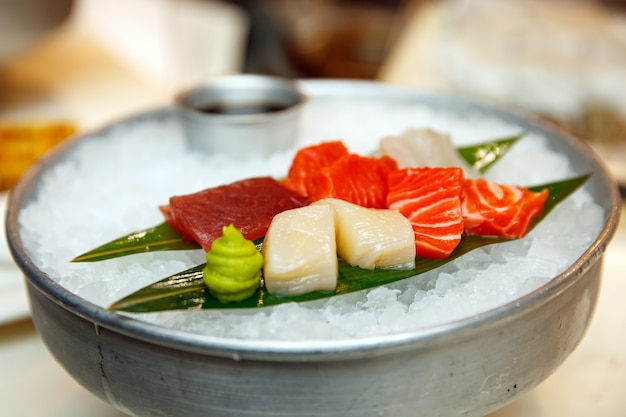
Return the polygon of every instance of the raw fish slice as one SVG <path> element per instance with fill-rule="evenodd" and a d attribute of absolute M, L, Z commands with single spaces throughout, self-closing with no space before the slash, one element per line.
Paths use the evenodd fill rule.
<path fill-rule="evenodd" d="M 305 207 L 286 211 L 275 216 L 267 232 L 263 245 L 264 265 L 263 270 L 265 286 L 271 294 L 279 296 L 294 296 L 316 291 L 334 291 L 337 285 L 338 268 L 333 209 L 328 205 L 312 205 Z"/>
<path fill-rule="evenodd" d="M 544 206 L 549 194 L 548 189 L 540 192 L 533 192 L 523 187 L 512 185 L 499 185 L 480 177 L 479 179 L 466 179 L 465 184 L 465 194 L 462 205 L 466 233 L 485 236 L 495 236 L 507 238 L 519 238 L 525 236 L 531 228 L 534 221 L 543 211 Z"/>
<path fill-rule="evenodd" d="M 385 208 L 387 191 L 387 175 L 397 169 L 396 161 L 386 156 L 378 158 L 350 154 L 321 169 L 318 174 L 311 177 L 311 184 L 309 198 L 312 202 L 326 198 L 338 198 L 367 208 Z"/>
<path fill-rule="evenodd" d="M 333 207 L 335 215 L 335 230 L 338 255 L 351 265 L 366 269 L 384 268 L 405 269 L 412 269 L 415 265 L 415 247 L 413 231 L 410 222 L 401 214 L 394 210 L 365 208 L 342 200 L 330 198 L 317 201 L 313 205 L 328 205 Z"/>
<path fill-rule="evenodd" d="M 412 128 L 407 130 L 399 136 L 387 136 L 380 140 L 380 148 L 383 155 L 386 155 L 396 160 L 399 169 L 417 167 L 462 167 L 465 176 L 474 176 L 476 173 L 461 156 L 453 144 L 449 135 L 429 129 L 418 129 Z"/>
<path fill-rule="evenodd" d="M 461 201 L 463 190 L 463 172 L 461 168 L 409 168 L 393 172 L 389 176 L 389 192 L 387 196 L 387 206 L 391 209 L 397 210 L 410 220 L 413 229 L 417 256 L 434 259 L 442 259 L 448 257 L 460 242 L 464 227 L 464 223 L 461 208 Z"/>
<path fill-rule="evenodd" d="M 213 241 L 222 235 L 222 228 L 232 223 L 248 240 L 254 240 L 265 235 L 272 219 L 275 215 L 286 210 L 304 206 L 308 204 L 308 200 L 282 186 L 274 179 L 270 177 L 259 177 L 240 181 L 230 184 L 208 189 L 188 195 L 170 197 L 169 206 L 160 207 L 166 221 L 186 239 L 197 242 L 205 251 L 209 250 Z"/>
<path fill-rule="evenodd" d="M 331 141 L 309 146 L 301 149 L 297 152 L 289 169 L 287 177 L 282 181 L 282 185 L 303 196 L 308 196 L 309 192 L 307 186 L 309 179 L 313 174 L 317 174 L 321 168 L 331 164 L 331 163 L 348 154 L 348 150 L 341 141 Z"/>

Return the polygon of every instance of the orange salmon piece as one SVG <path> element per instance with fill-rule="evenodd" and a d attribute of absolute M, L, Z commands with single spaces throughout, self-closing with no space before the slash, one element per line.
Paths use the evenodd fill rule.
<path fill-rule="evenodd" d="M 398 168 L 394 159 L 384 156 L 379 158 L 362 156 L 355 154 L 350 154 L 342 157 L 331 164 L 323 168 L 315 175 L 310 177 L 309 198 L 311 202 L 317 201 L 326 198 L 335 198 L 350 202 L 368 208 L 385 208 L 387 191 L 387 176 Z"/>
<path fill-rule="evenodd" d="M 344 144 L 340 141 L 331 141 L 305 147 L 299 150 L 296 154 L 289 169 L 287 177 L 280 183 L 285 187 L 305 197 L 309 195 L 308 184 L 311 176 L 318 173 L 320 169 L 329 165 L 344 156 L 348 154 L 348 150 Z"/>
<path fill-rule="evenodd" d="M 520 238 L 526 235 L 532 226 L 534 221 L 543 211 L 544 206 L 549 194 L 548 189 L 537 192 L 530 191 L 526 188 L 514 185 L 500 185 L 482 178 L 465 180 L 465 195 L 462 205 L 466 233 L 485 236 L 496 236 L 506 238 Z"/>
<path fill-rule="evenodd" d="M 461 236 L 464 230 L 464 221 L 461 209 L 464 176 L 461 168 L 455 167 L 445 168 L 425 167 L 403 169 L 391 173 L 388 178 L 387 208 L 398 211 L 410 220 L 415 236 L 416 256 L 434 259 L 444 259 L 448 257 L 461 241 Z"/>

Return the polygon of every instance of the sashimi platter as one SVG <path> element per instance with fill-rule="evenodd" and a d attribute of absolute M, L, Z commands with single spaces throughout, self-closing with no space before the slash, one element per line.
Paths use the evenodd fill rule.
<path fill-rule="evenodd" d="M 603 166 L 584 144 L 530 118 L 457 98 L 423 93 L 378 83 L 327 80 L 298 82 L 308 99 L 301 113 L 298 137 L 292 148 L 266 156 L 251 154 L 233 156 L 195 152 L 188 148 L 176 111 L 168 107 L 132 117 L 68 143 L 34 167 L 17 187 L 10 203 L 7 226 L 10 248 L 26 276 L 35 323 L 54 355 L 89 389 L 129 415 L 210 415 L 373 416 L 484 415 L 536 385 L 561 363 L 582 337 L 595 305 L 601 256 L 617 225 L 617 191 Z M 150 379 L 142 394 L 153 402 L 135 400 L 131 391 Z M 91 367 L 106 376 L 106 385 L 84 373 Z M 189 383 L 201 384 L 211 382 L 189 395 Z M 270 376 L 279 389 L 274 392 L 263 381 Z"/>
<path fill-rule="evenodd" d="M 529 189 L 521 186 L 497 184 L 482 177 L 470 165 L 485 167 L 485 159 L 474 155 L 487 155 L 493 164 L 521 135 L 464 148 L 469 161 L 464 160 L 447 135 L 430 130 L 413 129 L 381 140 L 379 151 L 383 156 L 364 156 L 350 152 L 342 141 L 321 142 L 298 149 L 285 178 L 254 177 L 184 195 L 170 197 L 168 204 L 158 207 L 166 222 L 148 230 L 136 231 L 74 258 L 74 262 L 97 261 L 154 250 L 190 249 L 194 243 L 206 252 L 206 262 L 202 266 L 202 281 L 198 270 L 188 270 L 160 281 L 113 304 L 111 308 L 132 311 L 156 311 L 172 309 L 258 307 L 313 298 L 324 298 L 348 293 L 354 280 L 362 290 L 379 275 L 382 283 L 411 277 L 444 263 L 452 256 L 469 249 L 458 248 L 462 241 L 472 249 L 483 245 L 523 238 L 542 214 L 552 190 L 552 207 L 586 181 L 586 175 Z M 339 260 L 343 261 L 342 276 L 344 283 L 339 278 Z M 424 268 L 416 270 L 416 260 L 425 264 Z"/>

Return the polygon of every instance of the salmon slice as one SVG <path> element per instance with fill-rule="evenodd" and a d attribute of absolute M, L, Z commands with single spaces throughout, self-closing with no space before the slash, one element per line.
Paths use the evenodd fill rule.
<path fill-rule="evenodd" d="M 235 182 L 230 184 L 207 189 L 196 193 L 180 196 L 171 197 L 168 205 L 160 207 L 167 223 L 181 234 L 184 239 L 198 243 L 205 251 L 209 250 L 213 241 L 221 236 L 223 227 L 232 224 L 249 240 L 254 240 L 265 235 L 273 218 L 277 214 L 287 210 L 302 207 L 308 204 L 307 199 L 282 186 L 279 182 L 270 177 L 258 177 Z"/>
<path fill-rule="evenodd" d="M 350 202 L 368 208 L 386 208 L 387 178 L 389 174 L 397 169 L 397 164 L 392 158 L 385 156 L 379 158 L 362 156 L 355 154 L 349 154 L 323 168 L 310 178 L 309 197 L 311 203 L 325 198 L 335 198 Z"/>
<path fill-rule="evenodd" d="M 448 257 L 461 241 L 461 236 L 464 230 L 464 222 L 461 207 L 464 177 L 462 169 L 457 167 L 444 168 L 430 167 L 401 169 L 391 173 L 388 178 L 388 185 L 389 189 L 386 201 L 387 207 L 398 211 L 410 220 L 415 237 L 416 256 L 434 259 L 443 259 Z"/>
<path fill-rule="evenodd" d="M 496 236 L 506 238 L 519 238 L 525 236 L 532 226 L 535 219 L 540 216 L 543 211 L 544 206 L 549 194 L 548 189 L 540 192 L 534 192 L 522 187 L 514 185 L 499 185 L 483 178 L 465 180 L 465 196 L 462 203 L 463 216 L 465 221 L 465 233 L 486 236 Z"/>
<path fill-rule="evenodd" d="M 340 141 L 331 141 L 305 147 L 299 150 L 296 154 L 289 169 L 287 177 L 282 181 L 282 185 L 295 192 L 303 196 L 308 196 L 309 192 L 307 186 L 310 177 L 324 167 L 329 165 L 345 155 L 348 155 L 348 150 L 344 144 Z"/>

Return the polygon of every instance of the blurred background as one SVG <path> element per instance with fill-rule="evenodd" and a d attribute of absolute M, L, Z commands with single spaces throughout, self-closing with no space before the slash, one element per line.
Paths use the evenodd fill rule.
<path fill-rule="evenodd" d="M 626 179 L 626 0 L 615 0 L 287 0 L 0 0 L 0 187 L 7 189 L 14 182 L 20 169 L 17 158 L 28 161 L 66 137 L 105 124 L 130 113 L 167 103 L 175 92 L 217 75 L 243 72 L 270 74 L 296 78 L 353 78 L 379 80 L 424 89 L 461 94 L 536 113 L 590 142 L 605 159 L 622 184 Z M 38 146 L 27 149 L 35 136 L 41 138 Z"/>

